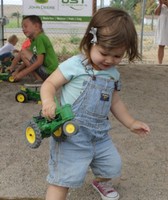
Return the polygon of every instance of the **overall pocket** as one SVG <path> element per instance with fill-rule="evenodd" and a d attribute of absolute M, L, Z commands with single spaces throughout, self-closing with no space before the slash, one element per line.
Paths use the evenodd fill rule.
<path fill-rule="evenodd" d="M 103 90 L 101 90 L 97 88 L 92 86 L 90 89 L 86 99 L 85 100 L 85 108 L 87 113 L 93 116 L 101 118 L 106 118 L 108 115 L 110 110 L 112 98 L 112 94 L 114 90 L 114 87 L 109 89 Z"/>

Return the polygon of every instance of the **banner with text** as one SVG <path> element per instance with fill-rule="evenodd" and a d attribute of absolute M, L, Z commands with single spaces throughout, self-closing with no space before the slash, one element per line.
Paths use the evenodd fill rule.
<path fill-rule="evenodd" d="M 79 22 L 86 22 L 90 21 L 92 15 L 93 5 L 92 1 L 90 0 L 23 0 L 23 15 L 30 15 L 35 14 L 41 17 L 42 21 L 56 21 Z"/>

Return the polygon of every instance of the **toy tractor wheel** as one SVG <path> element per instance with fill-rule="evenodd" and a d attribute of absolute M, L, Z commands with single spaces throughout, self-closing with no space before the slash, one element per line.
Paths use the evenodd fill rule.
<path fill-rule="evenodd" d="M 27 143 L 30 148 L 38 148 L 40 145 L 42 140 L 41 133 L 41 132 L 36 123 L 32 120 L 30 120 L 27 125 L 24 133 Z"/>
<path fill-rule="evenodd" d="M 15 98 L 17 102 L 24 103 L 28 101 L 28 99 L 27 94 L 23 91 L 19 91 L 21 92 L 16 93 Z"/>
<path fill-rule="evenodd" d="M 76 123 L 73 121 L 68 121 L 64 123 L 63 127 L 63 131 L 65 135 L 69 136 L 73 135 L 77 133 L 79 128 L 77 124 L 78 123 Z"/>
<path fill-rule="evenodd" d="M 67 136 L 63 133 L 63 129 L 64 128 L 60 127 L 55 131 L 53 132 L 55 133 L 52 133 L 53 138 L 58 142 L 61 142 L 65 140 Z"/>
<path fill-rule="evenodd" d="M 60 138 L 62 134 L 62 127 L 60 127 L 52 134 L 54 138 Z"/>
<path fill-rule="evenodd" d="M 8 77 L 8 81 L 12 83 L 14 82 L 14 79 L 12 75 Z"/>

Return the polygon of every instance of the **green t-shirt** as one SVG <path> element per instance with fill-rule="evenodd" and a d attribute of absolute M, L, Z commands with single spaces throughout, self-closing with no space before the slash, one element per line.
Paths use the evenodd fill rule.
<path fill-rule="evenodd" d="M 48 74 L 51 74 L 58 66 L 58 58 L 55 52 L 50 40 L 47 35 L 45 35 L 42 31 L 36 38 L 32 40 L 31 44 L 30 49 L 35 55 L 44 54 L 44 60 L 43 64 Z"/>

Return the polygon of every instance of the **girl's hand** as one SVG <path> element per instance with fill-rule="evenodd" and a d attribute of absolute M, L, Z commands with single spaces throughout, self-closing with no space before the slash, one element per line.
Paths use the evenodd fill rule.
<path fill-rule="evenodd" d="M 53 118 L 55 117 L 56 103 L 52 100 L 43 100 L 42 103 L 42 112 L 43 116 L 47 118 L 49 120 L 55 119 Z"/>
<path fill-rule="evenodd" d="M 148 125 L 140 121 L 135 120 L 131 125 L 130 128 L 131 131 L 141 136 L 144 136 L 149 134 L 150 133 L 150 129 Z"/>

